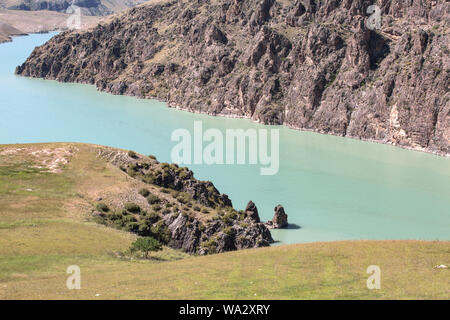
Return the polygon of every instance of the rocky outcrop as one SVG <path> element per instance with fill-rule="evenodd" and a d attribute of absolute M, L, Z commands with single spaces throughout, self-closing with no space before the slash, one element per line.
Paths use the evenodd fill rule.
<path fill-rule="evenodd" d="M 260 222 L 256 206 L 251 200 L 244 211 L 236 211 L 227 195 L 220 193 L 210 181 L 198 181 L 188 168 L 181 168 L 174 164 L 161 163 L 153 157 L 145 157 L 131 151 L 127 153 L 113 148 L 100 148 L 98 156 L 116 166 L 133 178 L 152 186 L 156 189 L 151 192 L 147 189 L 139 193 L 138 197 L 150 204 L 145 208 L 134 203 L 126 207 L 115 210 L 99 211 L 104 205 L 99 206 L 91 213 L 99 222 L 144 236 L 152 236 L 168 246 L 194 254 L 209 254 L 242 249 L 269 246 L 273 241 L 270 232 L 266 226 Z"/>
<path fill-rule="evenodd" d="M 258 210 L 255 204 L 251 201 L 250 200 L 246 207 L 245 212 L 246 216 L 250 218 L 249 219 L 255 222 L 260 222 L 260 218 L 258 212 Z"/>
<path fill-rule="evenodd" d="M 171 247 L 181 249 L 187 253 L 205 254 L 218 253 L 243 249 L 269 246 L 273 241 L 269 230 L 261 223 L 256 223 L 250 219 L 240 220 L 237 214 L 235 217 L 227 219 L 218 219 L 210 223 L 205 223 L 196 219 L 180 213 L 174 213 L 164 217 L 163 220 L 170 232 L 170 239 L 168 243 Z"/>
<path fill-rule="evenodd" d="M 283 205 L 279 205 L 274 208 L 275 213 L 272 220 L 267 222 L 266 226 L 270 228 L 277 229 L 287 228 L 288 226 L 288 216 L 285 212 Z"/>
<path fill-rule="evenodd" d="M 450 2 L 443 0 L 428 1 L 370 0 L 312 0 L 286 1 L 264 0 L 220 1 L 173 1 L 133 8 L 123 15 L 86 32 L 64 32 L 34 50 L 25 63 L 17 68 L 17 74 L 61 81 L 95 84 L 99 90 L 145 98 L 156 98 L 167 101 L 170 106 L 207 114 L 249 118 L 267 124 L 282 124 L 295 128 L 380 142 L 442 154 L 450 154 L 449 47 L 449 20 Z M 378 5 L 381 17 L 380 30 L 367 28 L 368 15 L 367 8 L 373 4 Z"/>

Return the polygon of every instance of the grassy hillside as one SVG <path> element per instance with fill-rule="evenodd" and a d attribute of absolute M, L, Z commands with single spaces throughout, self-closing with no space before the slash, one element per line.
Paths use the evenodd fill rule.
<path fill-rule="evenodd" d="M 201 299 L 205 298 L 256 299 L 286 299 L 339 298 L 375 299 L 390 298 L 448 299 L 450 283 L 449 269 L 436 269 L 435 265 L 450 265 L 450 242 L 395 241 L 360 241 L 295 245 L 255 249 L 205 256 L 190 256 L 167 247 L 161 252 L 153 254 L 151 260 L 132 260 L 121 255 L 135 238 L 134 234 L 93 223 L 90 214 L 99 197 L 109 200 L 141 187 L 144 183 L 133 178 L 99 156 L 104 147 L 82 144 L 0 145 L 0 299 L 28 298 L 49 299 L 129 299 Z M 81 266 L 82 290 L 71 290 L 66 289 L 66 268 L 73 264 Z M 370 291 L 366 287 L 366 270 L 369 265 L 379 265 L 382 272 L 381 290 Z"/>

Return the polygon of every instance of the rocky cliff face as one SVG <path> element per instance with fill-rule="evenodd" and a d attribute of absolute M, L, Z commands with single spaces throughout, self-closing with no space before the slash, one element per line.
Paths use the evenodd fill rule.
<path fill-rule="evenodd" d="M 133 8 L 122 15 L 87 32 L 75 33 L 69 32 L 61 33 L 46 44 L 35 49 L 25 63 L 17 68 L 17 74 L 69 82 L 94 83 L 101 91 L 165 100 L 171 106 L 208 114 L 250 118 L 268 124 L 282 124 L 296 128 L 381 142 L 443 154 L 450 154 L 449 32 L 450 2 L 443 0 L 426 1 L 418 0 L 302 0 L 298 1 L 252 0 L 231 0 L 199 1 L 162 1 L 158 4 Z M 366 25 L 368 6 L 377 4 L 381 11 L 381 30 L 370 30 Z"/>

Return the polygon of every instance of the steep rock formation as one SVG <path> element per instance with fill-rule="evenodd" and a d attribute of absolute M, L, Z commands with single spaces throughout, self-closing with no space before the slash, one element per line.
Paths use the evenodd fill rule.
<path fill-rule="evenodd" d="M 157 98 L 168 102 L 169 106 L 216 115 L 250 118 L 266 124 L 282 124 L 296 128 L 387 143 L 442 154 L 450 154 L 449 33 L 450 2 L 443 0 L 426 1 L 418 0 L 323 0 L 276 1 L 272 0 L 220 0 L 216 1 L 163 1 L 158 4 L 133 8 L 122 15 L 87 32 L 64 32 L 34 50 L 25 63 L 17 68 L 16 74 L 62 81 L 95 84 L 99 90 L 145 98 Z M 381 29 L 373 31 L 367 27 L 367 8 L 374 3 L 380 7 Z"/>
<path fill-rule="evenodd" d="M 250 218 L 249 219 L 258 223 L 260 222 L 260 219 L 256 205 L 251 200 L 247 205 L 245 211 L 246 216 Z"/>
<path fill-rule="evenodd" d="M 181 168 L 174 164 L 160 163 L 156 159 L 139 155 L 133 152 L 128 154 L 113 148 L 102 148 L 99 152 L 99 157 L 118 167 L 131 177 L 152 186 L 161 192 L 159 197 L 149 191 L 142 193 L 137 197 L 147 197 L 148 203 L 152 205 L 145 209 L 133 203 L 132 209 L 128 208 L 103 212 L 93 211 L 93 216 L 101 223 L 124 230 L 136 233 L 141 236 L 152 236 L 168 246 L 194 254 L 210 254 L 249 248 L 269 246 L 273 241 L 270 232 L 266 226 L 260 222 L 256 205 L 251 201 L 245 211 L 237 211 L 232 207 L 232 203 L 228 196 L 219 192 L 210 181 L 202 181 L 195 179 L 193 173 L 187 168 Z"/>
<path fill-rule="evenodd" d="M 267 222 L 266 225 L 270 228 L 279 229 L 288 227 L 288 216 L 285 212 L 283 205 L 279 205 L 274 208 L 274 216 L 272 220 Z"/>

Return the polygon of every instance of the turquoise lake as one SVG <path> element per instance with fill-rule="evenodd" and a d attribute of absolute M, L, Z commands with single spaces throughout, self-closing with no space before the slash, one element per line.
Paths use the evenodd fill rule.
<path fill-rule="evenodd" d="M 450 240 L 450 159 L 429 154 L 350 139 L 293 130 L 277 126 L 280 130 L 280 169 L 277 175 L 263 177 L 259 173 L 260 165 L 189 165 L 198 179 L 213 181 L 220 191 L 229 195 L 236 209 L 243 209 L 249 200 L 256 202 L 262 221 L 271 219 L 275 205 L 283 204 L 289 217 L 289 222 L 301 227 L 271 232 L 275 239 L 281 243 L 361 239 L 405 239 Z M 98 92 L 94 86 L 62 83 L 14 76 L 15 67 L 23 62 L 35 46 L 42 44 L 55 34 L 38 34 L 24 37 L 15 37 L 13 43 L 0 44 L 0 144 L 62 141 L 93 143 L 134 150 L 140 153 L 156 155 L 160 161 L 170 162 L 172 148 L 176 144 L 169 139 L 176 128 L 192 129 L 195 120 L 202 120 L 204 129 L 216 128 L 224 132 L 228 128 L 268 128 L 248 120 L 223 118 L 194 114 L 167 108 L 165 103 L 114 95 Z"/>

